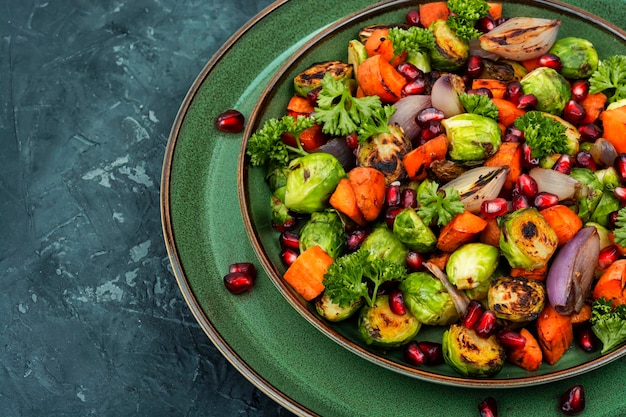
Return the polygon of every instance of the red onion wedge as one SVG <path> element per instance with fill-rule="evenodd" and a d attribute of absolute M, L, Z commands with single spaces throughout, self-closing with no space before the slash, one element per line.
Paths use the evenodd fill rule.
<path fill-rule="evenodd" d="M 463 80 L 460 76 L 453 74 L 444 74 L 436 80 L 431 89 L 431 96 L 432 106 L 442 111 L 447 119 L 448 118 L 465 112 L 465 110 L 459 99 L 459 94 L 465 92 L 465 85 Z"/>
<path fill-rule="evenodd" d="M 430 95 L 410 95 L 402 98 L 393 104 L 396 109 L 390 120 L 390 124 L 397 124 L 403 129 L 405 137 L 409 140 L 412 141 L 419 136 L 420 130 L 415 121 L 415 116 L 423 109 L 432 106 Z"/>
<path fill-rule="evenodd" d="M 484 167 L 477 167 L 465 172 L 453 180 L 441 187 L 442 189 L 453 188 L 457 190 L 460 197 L 460 201 L 464 203 L 466 210 L 474 213 L 478 213 L 483 202 L 497 198 L 501 191 L 510 170 L 508 166 L 490 167 L 482 166 Z"/>
<path fill-rule="evenodd" d="M 546 288 L 549 301 L 553 308 L 561 314 L 568 315 L 580 311 L 591 289 L 600 250 L 600 239 L 595 227 L 589 226 L 582 229 L 567 243 L 560 249 L 550 267 L 546 281 Z"/>
<path fill-rule="evenodd" d="M 574 198 L 581 186 L 580 182 L 570 176 L 551 169 L 537 167 L 530 170 L 529 174 L 537 183 L 539 192 L 545 192 L 557 195 L 560 201 L 566 200 Z"/>

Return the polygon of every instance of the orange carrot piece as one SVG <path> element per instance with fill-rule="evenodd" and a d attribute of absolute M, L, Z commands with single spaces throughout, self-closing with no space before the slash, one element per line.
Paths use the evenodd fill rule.
<path fill-rule="evenodd" d="M 315 124 L 301 132 L 299 138 L 303 149 L 308 152 L 312 151 L 316 149 L 327 141 L 327 136 L 322 131 L 322 125 Z M 296 140 L 293 134 L 287 132 L 281 133 L 281 140 L 286 144 L 297 148 Z"/>
<path fill-rule="evenodd" d="M 361 226 L 366 226 L 367 221 L 358 207 L 355 195 L 350 182 L 347 178 L 342 178 L 330 198 L 330 205 L 337 210 L 347 216 Z"/>
<path fill-rule="evenodd" d="M 494 3 L 488 2 L 489 8 L 489 13 L 491 17 L 495 20 L 496 20 L 502 17 L 503 7 L 501 3 Z"/>
<path fill-rule="evenodd" d="M 295 115 L 309 115 L 314 111 L 314 107 L 308 99 L 300 96 L 295 95 L 291 97 L 291 98 L 287 106 L 287 111 L 291 113 L 295 113 Z"/>
<path fill-rule="evenodd" d="M 522 328 L 519 333 L 526 339 L 524 347 L 510 350 L 507 354 L 507 358 L 510 362 L 515 364 L 525 370 L 530 371 L 536 371 L 540 367 L 543 358 L 543 354 L 539 343 L 529 330 Z"/>
<path fill-rule="evenodd" d="M 324 276 L 333 260 L 320 246 L 312 246 L 300 254 L 287 270 L 284 275 L 284 280 L 291 285 L 295 291 L 299 293 L 305 300 L 309 301 L 321 294 L 324 290 L 324 286 L 323 282 Z"/>
<path fill-rule="evenodd" d="M 522 172 L 522 148 L 520 143 L 510 142 L 503 142 L 496 153 L 487 159 L 483 165 L 492 167 L 503 166 L 509 166 L 509 172 L 503 186 L 502 192 L 505 196 L 511 193 L 518 178 Z"/>
<path fill-rule="evenodd" d="M 543 281 L 547 278 L 548 266 L 544 265 L 533 270 L 528 270 L 521 268 L 511 268 L 510 275 L 513 277 L 522 277 L 539 281 Z"/>
<path fill-rule="evenodd" d="M 438 252 L 431 254 L 428 259 L 428 262 L 434 265 L 443 271 L 445 271 L 446 264 L 450 257 L 451 253 L 452 252 Z"/>
<path fill-rule="evenodd" d="M 452 218 L 450 222 L 441 228 L 436 247 L 445 252 L 452 252 L 464 244 L 469 242 L 479 235 L 483 231 L 487 225 L 487 221 L 484 219 L 466 210 L 462 213 L 458 214 Z"/>
<path fill-rule="evenodd" d="M 472 82 L 472 89 L 487 88 L 491 91 L 494 98 L 503 99 L 506 92 L 507 83 L 499 80 L 493 79 L 474 79 Z"/>
<path fill-rule="evenodd" d="M 497 219 L 488 219 L 486 227 L 483 230 L 480 235 L 480 241 L 493 246 L 499 248 L 500 232 L 501 234 Z"/>
<path fill-rule="evenodd" d="M 393 103 L 399 100 L 402 96 L 402 88 L 406 83 L 406 79 L 388 62 L 380 55 L 374 55 L 366 59 L 359 65 L 359 69 L 357 73 L 357 81 L 364 95 L 368 96 L 377 95 L 384 103 Z"/>
<path fill-rule="evenodd" d="M 593 290 L 592 295 L 593 299 L 598 299 L 603 297 L 608 301 L 612 301 L 613 306 L 616 306 L 620 304 L 626 304 L 626 259 L 621 259 L 612 263 L 602 274 L 596 283 Z"/>
<path fill-rule="evenodd" d="M 376 219 L 381 212 L 385 197 L 386 191 L 386 184 L 384 174 L 376 169 L 368 167 L 355 167 L 348 174 L 348 178 L 355 195 L 356 203 L 359 209 L 367 221 L 372 221 Z"/>
<path fill-rule="evenodd" d="M 442 134 L 419 146 L 408 153 L 404 156 L 403 161 L 404 167 L 407 173 L 412 180 L 422 180 L 426 178 L 427 174 L 427 170 L 434 161 L 446 159 L 445 158 L 448 148 L 448 140 L 446 134 Z"/>
<path fill-rule="evenodd" d="M 626 106 L 622 106 L 611 110 L 605 110 L 599 115 L 602 122 L 604 131 L 603 136 L 605 139 L 612 143 L 618 153 L 622 153 L 626 152 Z"/>
<path fill-rule="evenodd" d="M 492 100 L 494 104 L 498 107 L 499 118 L 499 122 L 508 127 L 510 125 L 519 117 L 525 114 L 525 111 L 521 109 L 518 109 L 516 105 L 509 101 L 501 98 L 495 98 L 495 96 Z"/>
<path fill-rule="evenodd" d="M 582 220 L 568 207 L 564 205 L 559 204 L 542 210 L 540 212 L 545 219 L 558 236 L 558 246 L 562 246 L 570 240 L 583 226 Z"/>
<path fill-rule="evenodd" d="M 527 60 L 521 61 L 521 63 L 528 72 L 532 71 L 540 66 L 538 58 L 532 58 Z"/>
<path fill-rule="evenodd" d="M 540 314 L 536 321 L 538 341 L 542 351 L 545 361 L 550 365 L 554 365 L 565 353 L 571 345 L 574 339 L 572 323 L 569 316 L 559 314 L 548 302 Z"/>
<path fill-rule="evenodd" d="M 593 94 L 588 94 L 587 97 L 580 102 L 581 106 L 586 110 L 586 116 L 582 123 L 585 124 L 594 123 L 598 118 L 604 109 L 607 101 L 607 97 L 604 93 L 601 92 Z"/>
<path fill-rule="evenodd" d="M 584 304 L 579 312 L 573 313 L 570 316 L 570 320 L 574 325 L 583 323 L 591 319 L 592 313 L 592 308 L 590 304 Z"/>
<path fill-rule="evenodd" d="M 399 55 L 394 54 L 394 47 L 392 43 L 388 38 L 389 28 L 381 28 L 374 30 L 365 42 L 365 46 L 368 56 L 381 55 L 383 59 L 395 67 L 406 58 L 406 53 L 404 52 Z"/>
<path fill-rule="evenodd" d="M 450 13 L 449 9 L 446 2 L 432 2 L 432 3 L 419 4 L 419 10 L 420 22 L 423 27 L 428 28 L 431 24 L 437 20 L 447 20 Z"/>

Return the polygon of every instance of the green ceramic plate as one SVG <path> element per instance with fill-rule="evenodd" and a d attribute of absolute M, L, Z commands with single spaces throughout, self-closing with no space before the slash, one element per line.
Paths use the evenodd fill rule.
<path fill-rule="evenodd" d="M 587 395 L 587 415 L 610 416 L 626 414 L 626 401 L 621 394 L 626 365 L 621 359 L 599 368 L 607 360 L 594 362 L 598 369 L 583 374 L 572 362 L 577 377 L 562 381 L 563 369 L 555 368 L 558 378 L 552 378 L 550 384 L 495 391 L 436 384 L 407 375 L 405 371 L 389 370 L 396 365 L 366 359 L 331 339 L 342 335 L 337 331 L 319 331 L 285 299 L 285 289 L 275 286 L 269 276 L 262 271 L 252 292 L 234 297 L 223 288 L 222 279 L 230 263 L 258 259 L 244 227 L 239 207 L 237 168 L 242 136 L 219 133 L 213 125 L 216 115 L 229 108 L 236 108 L 253 118 L 255 126 L 262 118 L 277 114 L 284 105 L 285 94 L 278 91 L 263 115 L 253 113 L 256 104 L 285 62 L 292 62 L 294 54 L 302 56 L 295 60 L 293 70 L 322 54 L 320 46 L 328 41 L 330 54 L 340 52 L 330 44 L 354 35 L 352 24 L 366 22 L 370 17 L 354 15 L 367 7 L 370 13 L 398 20 L 409 2 L 396 2 L 372 5 L 369 1 L 353 0 L 341 2 L 293 0 L 277 2 L 258 16 L 232 38 L 204 68 L 185 100 L 173 127 L 164 162 L 161 201 L 164 234 L 172 265 L 182 291 L 194 315 L 211 340 L 232 364 L 264 392 L 295 413 L 302 415 L 347 416 L 432 415 L 475 415 L 477 403 L 489 395 L 494 395 L 508 416 L 547 416 L 556 414 L 556 402 L 560 393 L 575 383 L 584 384 Z M 601 29 L 602 20 L 591 21 L 578 9 L 571 11 L 550 2 L 504 3 L 516 10 L 538 11 L 544 7 L 576 26 L 576 33 L 599 42 L 601 53 L 625 53 L 626 36 L 615 28 Z M 263 243 L 259 264 L 272 274 L 278 272 L 274 233 L 264 223 L 265 209 L 253 206 L 266 192 L 258 171 L 250 170 L 247 181 L 254 224 L 259 225 L 252 239 Z M 595 1 L 593 11 L 622 27 L 626 21 L 623 1 Z M 316 44 L 310 55 L 297 52 L 308 41 Z M 335 26 L 330 36 L 323 35 Z"/>

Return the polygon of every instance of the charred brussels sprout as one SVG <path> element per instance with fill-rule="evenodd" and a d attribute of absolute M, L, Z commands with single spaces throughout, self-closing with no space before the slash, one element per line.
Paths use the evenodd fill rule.
<path fill-rule="evenodd" d="M 299 243 L 301 253 L 313 246 L 320 246 L 330 257 L 334 259 L 343 254 L 345 247 L 345 236 L 343 223 L 339 215 L 333 210 L 327 210 L 329 211 L 317 212 L 312 213 L 310 218 L 300 230 Z"/>
<path fill-rule="evenodd" d="M 483 161 L 492 155 L 499 149 L 501 142 L 501 132 L 496 121 L 490 118 L 475 114 L 463 113 L 443 120 L 442 122 L 449 140 L 449 155 L 452 160 L 468 163 Z"/>
<path fill-rule="evenodd" d="M 488 292 L 488 304 L 490 309 L 494 311 L 497 317 L 501 319 L 513 322 L 526 322 L 531 321 L 537 318 L 542 310 L 546 300 L 546 293 L 543 284 L 536 280 L 517 277 L 502 276 L 494 281 L 491 285 Z"/>
<path fill-rule="evenodd" d="M 498 267 L 499 251 L 496 247 L 482 243 L 468 243 L 455 250 L 450 256 L 446 266 L 446 273 L 451 283 L 461 290 L 473 289 L 479 286 L 486 281 L 489 281 L 492 275 Z"/>
<path fill-rule="evenodd" d="M 595 48 L 591 42 L 585 39 L 574 37 L 567 37 L 558 40 L 554 43 L 549 52 L 559 57 L 562 65 L 560 72 L 565 78 L 574 79 L 588 78 L 596 71 L 599 61 L 598 54 Z"/>
<path fill-rule="evenodd" d="M 469 44 L 457 36 L 454 30 L 449 27 L 445 20 L 437 20 L 431 24 L 429 28 L 433 33 L 435 40 L 435 47 L 430 52 L 431 64 L 434 69 L 442 71 L 454 71 L 460 69 L 467 60 L 469 56 Z"/>
<path fill-rule="evenodd" d="M 562 113 L 566 103 L 570 100 L 571 96 L 570 86 L 566 79 L 555 70 L 548 67 L 539 67 L 530 72 L 520 80 L 524 94 L 533 94 L 537 99 L 537 110 L 557 115 Z"/>
<path fill-rule="evenodd" d="M 443 285 L 439 280 L 429 273 L 425 272 L 415 272 L 408 275 L 400 284 L 399 288 L 403 294 L 405 302 L 410 312 L 422 323 L 428 325 L 448 325 L 458 320 L 459 316 L 452 298 Z"/>
<path fill-rule="evenodd" d="M 506 216 L 501 226 L 500 241 L 500 248 L 511 267 L 532 270 L 546 265 L 556 250 L 558 242 L 557 235 L 540 213 L 534 207 L 515 211 Z"/>
<path fill-rule="evenodd" d="M 463 376 L 474 377 L 488 377 L 493 376 L 500 372 L 504 364 L 506 356 L 504 349 L 498 342 L 494 334 L 488 338 L 480 338 L 473 329 L 469 329 L 459 324 L 452 324 L 449 329 L 444 332 L 442 342 L 442 349 L 445 362 Z"/>
<path fill-rule="evenodd" d="M 398 238 L 393 232 L 384 227 L 377 227 L 371 232 L 363 242 L 360 249 L 367 251 L 370 256 L 378 257 L 382 259 L 402 265 L 406 265 L 406 257 L 409 250 Z"/>
<path fill-rule="evenodd" d="M 364 303 L 362 298 L 358 301 L 349 303 L 347 306 L 343 307 L 338 304 L 333 302 L 330 297 L 324 294 L 315 301 L 315 306 L 317 313 L 325 319 L 332 322 L 338 322 L 346 319 L 355 314 Z"/>
<path fill-rule="evenodd" d="M 358 325 L 359 331 L 364 341 L 369 345 L 386 348 L 396 347 L 405 344 L 416 336 L 421 328 L 421 324 L 410 312 L 400 315 L 394 314 L 389 305 L 389 296 L 385 295 L 377 296 L 376 302 L 371 306 L 364 306 L 359 316 Z"/>
<path fill-rule="evenodd" d="M 294 77 L 294 85 L 295 93 L 305 98 L 309 92 L 312 91 L 321 86 L 321 83 L 326 73 L 330 73 L 336 80 L 348 80 L 353 78 L 353 66 L 340 61 L 325 61 L 327 62 L 316 63 Z"/>
<path fill-rule="evenodd" d="M 339 182 L 346 174 L 340 162 L 333 155 L 326 153 L 313 153 L 302 157 L 294 159 L 289 165 L 284 202 L 288 209 L 296 212 L 309 213 L 324 210 L 330 197 Z"/>
<path fill-rule="evenodd" d="M 396 215 L 393 226 L 393 232 L 401 242 L 411 249 L 420 252 L 428 252 L 435 249 L 437 241 L 437 237 L 432 231 L 422 220 L 412 208 L 407 208 Z"/>
<path fill-rule="evenodd" d="M 397 180 L 401 180 L 405 179 L 407 175 L 402 161 L 405 155 L 411 151 L 411 143 L 405 136 L 402 129 L 396 125 L 389 125 L 389 133 L 380 133 L 371 137 L 363 144 L 358 146 L 357 155 L 357 162 L 359 166 L 375 168 L 385 175 L 385 179 L 387 184 Z"/>

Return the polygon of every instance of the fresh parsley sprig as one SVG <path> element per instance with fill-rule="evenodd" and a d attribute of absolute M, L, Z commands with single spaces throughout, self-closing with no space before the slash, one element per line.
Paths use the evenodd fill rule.
<path fill-rule="evenodd" d="M 622 304 L 613 308 L 612 302 L 607 300 L 603 297 L 593 301 L 592 308 L 592 316 L 590 320 L 592 330 L 596 336 L 600 339 L 603 345 L 601 352 L 603 354 L 611 350 L 626 340 L 626 305 Z"/>
<path fill-rule="evenodd" d="M 530 149 L 533 158 L 540 158 L 558 153 L 565 153 L 568 149 L 568 141 L 565 133 L 567 129 L 563 124 L 552 118 L 538 111 L 529 111 L 524 115 L 517 118 L 514 123 L 517 128 L 524 132 L 524 138 Z"/>
<path fill-rule="evenodd" d="M 475 27 L 477 21 L 487 15 L 489 11 L 489 4 L 484 0 L 448 0 L 447 4 L 451 13 L 447 21 L 448 26 L 455 31 L 457 36 L 463 40 L 468 41 L 474 38 L 478 38 L 481 34 Z"/>
<path fill-rule="evenodd" d="M 621 207 L 618 212 L 617 217 L 615 224 L 616 227 L 613 232 L 614 236 L 615 243 L 622 247 L 626 247 L 626 207 Z"/>
<path fill-rule="evenodd" d="M 590 93 L 594 94 L 604 91 L 607 95 L 609 103 L 615 102 L 622 99 L 626 99 L 626 55 L 616 55 L 610 57 L 605 60 L 601 61 L 596 71 L 591 76 L 589 80 L 590 86 Z"/>
<path fill-rule="evenodd" d="M 461 93 L 458 97 L 466 112 L 488 117 L 497 121 L 499 118 L 498 108 L 488 96 L 480 94 L 473 94 Z"/>
<path fill-rule="evenodd" d="M 448 188 L 444 190 L 439 190 L 439 185 L 436 181 L 424 180 L 428 182 L 418 188 L 418 201 L 419 205 L 417 212 L 427 226 L 435 223 L 440 226 L 443 226 L 450 222 L 455 215 L 463 213 L 465 209 L 464 205 L 460 200 L 459 192 L 453 188 Z"/>
<path fill-rule="evenodd" d="M 427 52 L 435 48 L 435 40 L 434 35 L 430 30 L 413 26 L 407 29 L 395 27 L 389 29 L 388 38 L 391 41 L 394 48 L 394 54 L 399 55 L 405 52 L 410 53 Z"/>
<path fill-rule="evenodd" d="M 369 138 L 375 135 L 383 133 L 389 133 L 389 125 L 391 117 L 396 112 L 396 107 L 390 105 L 386 105 L 382 107 L 374 110 L 371 118 L 364 120 L 358 131 L 359 135 L 359 143 L 364 143 Z"/>
<path fill-rule="evenodd" d="M 292 157 L 299 155 L 301 156 L 309 154 L 302 147 L 299 140 L 300 133 L 315 124 L 315 119 L 308 117 L 295 117 L 287 115 L 280 119 L 274 118 L 267 120 L 261 128 L 251 136 L 248 142 L 246 151 L 250 158 L 250 163 L 254 166 L 263 166 L 272 161 L 274 161 L 285 166 Z M 284 143 L 281 137 L 285 132 L 292 135 L 296 138 L 297 147 L 290 146 Z"/>

